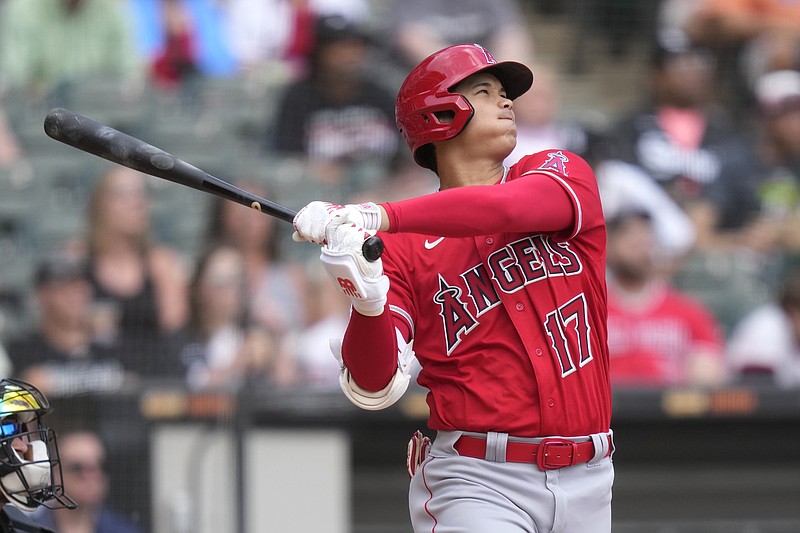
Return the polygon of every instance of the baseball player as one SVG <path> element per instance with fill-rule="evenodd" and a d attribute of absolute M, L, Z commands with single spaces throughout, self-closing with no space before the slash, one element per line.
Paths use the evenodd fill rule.
<path fill-rule="evenodd" d="M 365 409 L 382 409 L 396 402 L 408 387 L 414 357 L 421 363 L 417 382 L 428 389 L 429 429 L 437 431 L 433 443 L 418 433 L 409 444 L 410 512 L 415 532 L 596 533 L 611 531 L 612 448 L 611 406 L 606 335 L 605 226 L 595 177 L 587 163 L 573 153 L 556 148 L 529 155 L 507 169 L 501 164 L 517 143 L 512 101 L 531 87 L 534 74 L 519 62 L 497 62 L 487 50 L 477 45 L 455 45 L 434 53 L 414 68 L 401 86 L 396 103 L 396 121 L 417 163 L 439 175 L 439 192 L 398 202 L 340 205 L 312 201 L 295 216 L 295 239 L 321 243 L 321 261 L 339 289 L 353 300 L 351 316 L 341 345 L 342 369 L 340 383 L 349 400 Z M 379 230 L 386 245 L 382 258 L 370 264 L 361 253 L 362 241 Z"/>
<path fill-rule="evenodd" d="M 32 511 L 41 505 L 53 508 L 60 507 L 75 508 L 75 503 L 64 493 L 63 486 L 55 480 L 60 478 L 60 464 L 54 431 L 42 424 L 41 417 L 50 411 L 49 403 L 43 394 L 31 384 L 19 380 L 1 379 L 0 387 L 0 533 L 36 532 L 52 533 L 50 529 L 38 525 L 19 510 Z"/>

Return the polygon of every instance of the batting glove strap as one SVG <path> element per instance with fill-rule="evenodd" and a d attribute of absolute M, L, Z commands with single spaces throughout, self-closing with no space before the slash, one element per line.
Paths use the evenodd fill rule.
<path fill-rule="evenodd" d="M 349 211 L 347 215 L 349 221 L 369 231 L 379 231 L 381 224 L 381 212 L 379 207 L 376 203 L 370 202 L 359 204 L 348 204 L 344 207 Z"/>
<path fill-rule="evenodd" d="M 322 248 L 320 257 L 324 267 L 340 291 L 351 299 L 354 309 L 365 316 L 377 316 L 383 312 L 389 287 L 389 280 L 383 273 L 381 258 L 371 262 L 364 258 L 362 250 L 364 241 L 375 233 L 353 224 L 340 224 L 328 236 L 328 242 Z"/>
<path fill-rule="evenodd" d="M 354 309 L 361 314 L 367 316 L 377 316 L 382 313 L 387 301 L 387 296 L 390 284 L 388 277 L 384 275 L 380 259 L 370 263 L 365 260 L 360 250 L 332 251 L 325 245 L 321 252 L 320 258 L 326 271 L 333 280 L 338 290 L 350 298 Z"/>

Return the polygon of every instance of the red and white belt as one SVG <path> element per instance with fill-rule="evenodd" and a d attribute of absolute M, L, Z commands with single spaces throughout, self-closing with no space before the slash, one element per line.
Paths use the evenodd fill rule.
<path fill-rule="evenodd" d="M 545 438 L 537 443 L 507 441 L 505 451 L 505 462 L 535 463 L 541 470 L 551 470 L 588 462 L 595 456 L 595 447 L 592 441 L 579 442 L 562 438 Z M 455 450 L 462 456 L 482 459 L 486 459 L 486 446 L 487 442 L 485 438 L 462 435 L 454 445 Z M 608 451 L 605 456 L 610 455 L 612 450 L 611 436 L 608 435 Z"/>

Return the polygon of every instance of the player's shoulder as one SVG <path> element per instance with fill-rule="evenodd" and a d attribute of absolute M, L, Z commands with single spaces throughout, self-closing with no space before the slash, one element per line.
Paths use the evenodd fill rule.
<path fill-rule="evenodd" d="M 594 172 L 586 160 L 579 155 L 568 150 L 554 148 L 541 151 L 524 156 L 515 164 L 511 168 L 511 174 L 516 178 L 534 172 L 550 172 L 567 177 L 585 176 L 594 178 Z"/>

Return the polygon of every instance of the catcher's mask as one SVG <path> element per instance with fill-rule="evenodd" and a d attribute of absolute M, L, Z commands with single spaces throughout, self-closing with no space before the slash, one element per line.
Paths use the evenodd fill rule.
<path fill-rule="evenodd" d="M 75 507 L 75 503 L 64 493 L 63 485 L 56 482 L 56 473 L 61 480 L 60 465 L 55 433 L 42 423 L 41 417 L 51 411 L 48 400 L 36 387 L 20 380 L 2 379 L 0 383 L 0 490 L 8 502 L 26 511 L 31 511 L 41 505 L 51 508 Z"/>
<path fill-rule="evenodd" d="M 431 143 L 453 138 L 463 130 L 473 116 L 474 110 L 469 101 L 460 94 L 452 92 L 452 88 L 471 75 L 485 71 L 495 75 L 503 84 L 508 98 L 513 100 L 530 89 L 533 83 L 533 74 L 527 66 L 513 61 L 497 62 L 488 50 L 477 44 L 460 44 L 445 48 L 429 56 L 411 71 L 399 89 L 395 108 L 397 125 L 418 164 L 435 171 L 435 165 L 421 148 Z"/>

